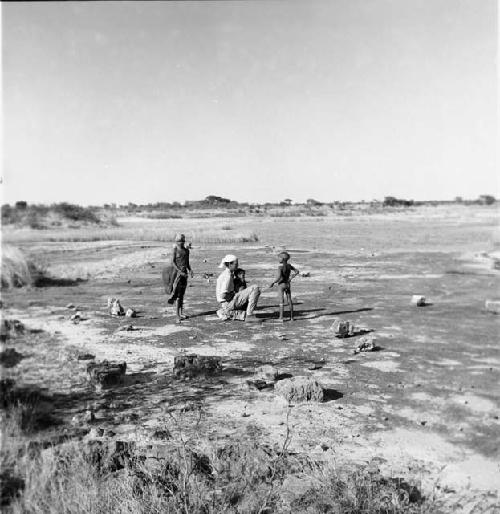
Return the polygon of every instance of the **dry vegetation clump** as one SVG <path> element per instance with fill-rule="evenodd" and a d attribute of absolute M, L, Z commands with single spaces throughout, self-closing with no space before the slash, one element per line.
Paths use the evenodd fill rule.
<path fill-rule="evenodd" d="M 151 227 L 143 226 L 137 227 L 116 227 L 112 228 L 84 227 L 77 230 L 71 229 L 46 230 L 42 231 L 17 231 L 4 234 L 4 240 L 12 242 L 92 242 L 104 240 L 117 241 L 144 241 L 173 242 L 176 231 L 159 226 Z M 254 232 L 238 232 L 221 229 L 195 229 L 185 232 L 187 240 L 197 243 L 218 244 L 223 244 L 255 242 L 259 240 L 258 235 Z"/>
<path fill-rule="evenodd" d="M 298 376 L 279 381 L 275 386 L 275 392 L 291 403 L 309 401 L 322 402 L 324 395 L 324 389 L 314 378 Z"/>
<path fill-rule="evenodd" d="M 102 209 L 95 207 L 85 207 L 65 202 L 53 204 L 49 206 L 45 205 L 29 204 L 21 201 L 12 206 L 7 204 L 2 206 L 2 224 L 5 226 L 13 225 L 17 228 L 28 227 L 32 229 L 47 229 L 53 227 L 77 227 L 91 225 L 100 225 L 105 226 L 112 225 L 116 225 L 116 221 L 111 214 L 106 212 Z"/>
<path fill-rule="evenodd" d="M 38 270 L 35 264 L 25 256 L 21 250 L 11 245 L 2 245 L 1 281 L 1 288 L 7 288 L 20 287 L 28 285 L 32 285 L 38 273 Z"/>
<path fill-rule="evenodd" d="M 16 287 L 31 286 L 39 287 L 50 286 L 54 286 L 75 285 L 85 280 L 78 277 L 75 279 L 55 277 L 49 273 L 46 266 L 40 262 L 26 256 L 19 248 L 9 245 L 2 245 L 1 282 L 2 289 L 7 289 Z"/>
<path fill-rule="evenodd" d="M 113 439 L 104 438 L 85 441 L 68 440 L 58 445 L 30 444 L 29 437 L 38 422 L 35 415 L 26 417 L 26 409 L 31 408 L 36 415 L 38 405 L 32 401 L 22 406 L 13 393 L 7 395 L 12 401 L 3 402 L 1 462 L 2 511 L 14 514 L 29 513 L 59 513 L 63 514 L 115 512 L 124 513 L 235 513 L 255 514 L 288 512 L 375 513 L 420 513 L 432 511 L 432 504 L 422 497 L 419 489 L 400 479 L 387 479 L 377 471 L 362 469 L 340 476 L 335 470 L 290 453 L 288 449 L 291 438 L 288 422 L 282 444 L 275 447 L 264 445 L 255 431 L 249 431 L 244 438 L 215 440 L 204 437 L 196 428 L 205 421 L 201 413 L 195 424 L 181 414 L 161 432 L 168 434 L 168 441 L 159 443 L 164 449 L 160 458 L 148 458 L 133 441 L 120 443 Z M 290 484 L 297 480 L 306 485 L 299 494 Z"/>

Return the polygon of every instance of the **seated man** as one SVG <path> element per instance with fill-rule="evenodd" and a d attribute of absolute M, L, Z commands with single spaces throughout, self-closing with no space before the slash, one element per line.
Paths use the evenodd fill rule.
<path fill-rule="evenodd" d="M 254 285 L 247 287 L 245 282 L 243 287 L 238 287 L 239 291 L 235 291 L 235 272 L 238 268 L 238 260 L 236 256 L 229 254 L 223 258 L 219 267 L 224 269 L 217 279 L 216 293 L 217 301 L 220 303 L 221 307 L 217 312 L 218 317 L 224 320 L 233 319 L 245 319 L 246 322 L 252 322 L 259 321 L 253 313 L 258 301 L 260 294 L 260 290 L 258 286 Z"/>

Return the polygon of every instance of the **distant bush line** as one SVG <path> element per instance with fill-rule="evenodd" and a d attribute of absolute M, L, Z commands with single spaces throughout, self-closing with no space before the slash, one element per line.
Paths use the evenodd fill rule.
<path fill-rule="evenodd" d="M 186 217 L 243 217 L 247 216 L 292 217 L 320 217 L 351 211 L 375 212 L 386 209 L 457 204 L 466 205 L 491 205 L 497 202 L 493 195 L 480 195 L 476 200 L 465 200 L 461 197 L 457 197 L 452 201 L 417 201 L 390 196 L 386 196 L 383 201 L 375 200 L 368 202 L 350 202 L 336 201 L 328 203 L 320 202 L 312 198 L 303 203 L 294 203 L 288 198 L 279 202 L 262 204 L 239 202 L 210 194 L 205 200 L 178 202 L 161 202 L 145 204 L 108 204 L 85 207 L 65 202 L 49 205 L 29 204 L 25 201 L 18 201 L 12 206 L 6 203 L 2 207 L 2 224 L 24 226 L 36 229 L 59 227 L 68 228 L 76 228 L 82 225 L 90 225 L 117 226 L 116 218 L 120 217 L 135 216 L 153 219 L 180 219 Z"/>

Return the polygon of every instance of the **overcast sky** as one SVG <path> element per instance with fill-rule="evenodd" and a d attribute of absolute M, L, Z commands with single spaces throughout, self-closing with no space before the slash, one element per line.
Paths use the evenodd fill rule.
<path fill-rule="evenodd" d="M 500 196 L 496 167 L 497 0 L 365 0 L 291 1 L 2 3 L 3 91 L 3 201 L 53 202 L 66 201 L 89 204 L 188 200 L 215 194 L 242 201 L 316 200 L 369 200 L 389 195 L 417 199 L 451 199 L 458 195 L 473 199 L 483 192 Z"/>

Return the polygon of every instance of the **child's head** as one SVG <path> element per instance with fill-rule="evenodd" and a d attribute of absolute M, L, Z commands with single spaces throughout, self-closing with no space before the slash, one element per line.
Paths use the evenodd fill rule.
<path fill-rule="evenodd" d="M 179 246 L 183 246 L 185 242 L 185 235 L 180 233 L 177 233 L 175 237 L 175 241 L 178 247 Z"/>
<path fill-rule="evenodd" d="M 235 276 L 241 280 L 244 280 L 245 278 L 245 270 L 240 268 L 239 268 L 235 270 Z"/>
<path fill-rule="evenodd" d="M 278 258 L 280 263 L 287 262 L 290 258 L 290 256 L 288 252 L 284 251 L 278 254 Z"/>

